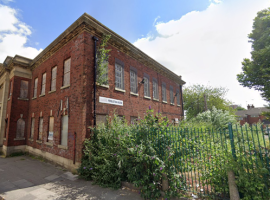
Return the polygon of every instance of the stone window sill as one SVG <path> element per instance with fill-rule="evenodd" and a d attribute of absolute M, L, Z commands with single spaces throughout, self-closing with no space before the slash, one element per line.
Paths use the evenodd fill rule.
<path fill-rule="evenodd" d="M 151 97 L 145 96 L 143 97 L 146 99 L 150 99 L 151 101 Z"/>
<path fill-rule="evenodd" d="M 50 94 L 56 92 L 56 90 L 52 90 L 54 91 L 49 91 L 48 94 Z"/>
<path fill-rule="evenodd" d="M 163 101 L 161 102 L 167 104 L 167 101 Z"/>
<path fill-rule="evenodd" d="M 9 101 L 10 100 L 10 96 L 7 100 Z"/>
<path fill-rule="evenodd" d="M 96 84 L 97 86 L 107 88 L 109 89 L 109 85 L 105 85 L 97 83 Z"/>
<path fill-rule="evenodd" d="M 181 107 L 181 105 L 177 105 L 177 107 Z"/>
<path fill-rule="evenodd" d="M 44 143 L 48 146 L 53 146 L 53 143 L 47 142 Z"/>
<path fill-rule="evenodd" d="M 174 106 L 176 104 L 173 103 L 171 103 L 169 104 Z"/>
<path fill-rule="evenodd" d="M 71 85 L 68 85 L 60 87 L 61 90 L 64 89 L 71 87 L 69 86 Z"/>
<path fill-rule="evenodd" d="M 43 140 L 36 140 L 36 143 L 40 143 L 41 145 L 42 141 Z"/>
<path fill-rule="evenodd" d="M 18 97 L 19 100 L 23 100 L 28 101 L 30 100 L 27 98 L 22 98 Z"/>
<path fill-rule="evenodd" d="M 68 146 L 60 145 L 58 145 L 58 148 L 66 150 L 68 149 Z"/>
<path fill-rule="evenodd" d="M 27 139 L 32 142 L 33 142 L 33 139 L 31 138 Z"/>
<path fill-rule="evenodd" d="M 130 94 L 135 96 L 139 96 L 139 94 L 137 93 L 130 92 Z"/>
<path fill-rule="evenodd" d="M 33 97 L 32 100 L 37 99 L 37 97 Z"/>
<path fill-rule="evenodd" d="M 154 101 L 159 101 L 159 99 L 157 99 L 153 98 Z"/>
<path fill-rule="evenodd" d="M 6 138 L 3 138 L 4 141 L 6 141 Z"/>
<path fill-rule="evenodd" d="M 41 97 L 45 96 L 45 94 L 41 94 L 41 95 L 38 96 Z"/>
<path fill-rule="evenodd" d="M 14 138 L 15 141 L 25 140 L 25 138 Z"/>
<path fill-rule="evenodd" d="M 125 93 L 126 91 L 122 89 L 116 88 L 115 89 L 115 90 L 121 92 Z"/>

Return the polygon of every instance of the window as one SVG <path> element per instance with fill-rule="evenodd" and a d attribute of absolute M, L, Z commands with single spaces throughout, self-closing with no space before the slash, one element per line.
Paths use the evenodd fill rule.
<path fill-rule="evenodd" d="M 34 133 L 35 122 L 35 118 L 32 118 L 31 123 L 31 129 L 30 138 L 33 139 Z"/>
<path fill-rule="evenodd" d="M 166 83 L 162 83 L 162 101 L 167 102 L 166 91 Z"/>
<path fill-rule="evenodd" d="M 153 99 L 159 100 L 157 99 L 159 99 L 158 94 L 158 84 L 157 79 L 153 78 Z"/>
<path fill-rule="evenodd" d="M 137 88 L 137 70 L 135 68 L 131 67 L 130 72 L 130 90 L 131 92 L 136 94 L 138 93 Z"/>
<path fill-rule="evenodd" d="M 68 142 L 68 115 L 64 115 L 62 116 L 61 127 L 61 145 L 66 146 L 67 146 Z"/>
<path fill-rule="evenodd" d="M 174 97 L 173 90 L 173 86 L 170 86 L 170 103 L 173 104 L 174 104 Z"/>
<path fill-rule="evenodd" d="M 22 98 L 26 99 L 28 96 L 28 81 L 21 80 L 20 94 L 20 98 Z"/>
<path fill-rule="evenodd" d="M 54 126 L 54 117 L 49 117 L 49 127 L 48 140 L 53 140 Z"/>
<path fill-rule="evenodd" d="M 12 94 L 12 81 L 10 81 L 9 94 L 9 98 Z"/>
<path fill-rule="evenodd" d="M 52 69 L 51 84 L 51 91 L 55 91 L 56 89 L 56 83 L 57 71 L 57 67 L 55 67 L 53 68 Z"/>
<path fill-rule="evenodd" d="M 150 92 L 149 81 L 149 77 L 146 73 L 144 76 L 144 96 L 146 97 L 150 97 Z"/>
<path fill-rule="evenodd" d="M 107 116 L 105 115 L 96 115 L 96 123 L 97 125 L 106 124 L 107 122 Z"/>
<path fill-rule="evenodd" d="M 116 88 L 124 90 L 124 63 L 121 61 L 117 59 L 114 61 L 116 62 L 115 65 L 115 86 Z"/>
<path fill-rule="evenodd" d="M 177 105 L 180 105 L 180 93 L 178 89 L 176 90 L 177 96 Z"/>
<path fill-rule="evenodd" d="M 34 84 L 34 89 L 33 98 L 36 98 L 37 96 L 37 90 L 38 82 L 38 78 L 36 78 Z"/>
<path fill-rule="evenodd" d="M 43 117 L 40 117 L 39 120 L 39 131 L 38 140 L 42 140 L 43 130 Z"/>
<path fill-rule="evenodd" d="M 64 66 L 64 75 L 63 82 L 63 86 L 69 86 L 70 84 L 70 70 L 71 60 L 70 58 L 66 60 L 65 59 Z"/>
<path fill-rule="evenodd" d="M 45 95 L 46 79 L 46 73 L 44 73 L 42 77 L 42 82 L 41 95 Z"/>
<path fill-rule="evenodd" d="M 24 138 L 25 123 L 25 122 L 21 117 L 17 122 L 16 139 L 17 138 Z"/>

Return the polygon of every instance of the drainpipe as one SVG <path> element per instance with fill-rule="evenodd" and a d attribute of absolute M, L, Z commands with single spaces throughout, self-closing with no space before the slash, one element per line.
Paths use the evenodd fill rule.
<path fill-rule="evenodd" d="M 183 100 L 182 86 L 181 84 L 180 86 L 181 100 L 182 114 L 182 121 L 184 118 L 184 113 Z"/>
<path fill-rule="evenodd" d="M 96 43 L 98 40 L 98 38 L 94 36 L 92 38 L 94 41 L 94 127 L 96 127 L 96 79 L 97 63 L 97 56 L 96 47 Z"/>

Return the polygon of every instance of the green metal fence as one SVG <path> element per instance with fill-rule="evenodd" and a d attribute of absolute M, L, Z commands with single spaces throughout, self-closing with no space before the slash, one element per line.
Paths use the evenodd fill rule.
<path fill-rule="evenodd" d="M 248 199 L 254 199 L 251 187 L 254 188 L 254 195 L 261 195 L 261 199 L 270 199 L 265 195 L 269 195 L 270 181 L 270 157 L 269 159 L 270 143 L 269 130 L 262 127 L 253 126 L 249 127 L 245 126 L 233 126 L 229 124 L 227 129 L 222 130 L 204 129 L 178 128 L 169 128 L 161 130 L 157 129 L 149 129 L 147 134 L 143 136 L 152 142 L 161 159 L 168 159 L 171 165 L 175 166 L 176 172 L 183 176 L 187 184 L 187 190 L 198 196 L 211 196 L 216 199 L 226 199 L 229 195 L 227 179 L 227 173 L 229 169 L 233 170 L 236 176 L 237 183 L 242 197 L 249 195 Z M 166 155 L 166 148 L 174 148 L 174 156 Z M 138 140 L 143 139 L 138 136 Z"/>

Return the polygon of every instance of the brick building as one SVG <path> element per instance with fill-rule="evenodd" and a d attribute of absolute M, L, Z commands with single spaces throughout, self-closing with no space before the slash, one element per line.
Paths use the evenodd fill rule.
<path fill-rule="evenodd" d="M 89 127 L 93 126 L 96 118 L 97 124 L 105 120 L 107 115 L 112 115 L 114 110 L 129 122 L 144 115 L 150 104 L 155 111 L 160 111 L 171 120 L 177 121 L 183 116 L 182 85 L 186 83 L 178 76 L 151 58 L 127 41 L 87 14 L 84 14 L 47 47 L 33 60 L 21 56 L 7 57 L 0 67 L 0 151 L 7 155 L 17 151 L 24 151 L 44 157 L 70 169 L 78 168 L 82 154 L 82 145 L 85 138 L 89 136 L 90 131 Z M 111 35 L 108 47 L 110 49 L 108 63 L 108 85 L 98 86 L 94 89 L 95 43 L 99 44 L 103 34 Z M 96 102 L 92 101 L 96 92 Z"/>
<path fill-rule="evenodd" d="M 236 112 L 237 118 L 241 125 L 248 123 L 250 125 L 255 124 L 259 122 L 264 123 L 264 125 L 269 125 L 270 123 L 269 121 L 265 119 L 265 118 L 262 114 L 262 112 L 269 112 L 270 110 L 268 108 L 264 107 L 259 107 L 255 108 L 254 105 L 248 105 L 247 108 L 247 110 L 241 110 Z"/>

